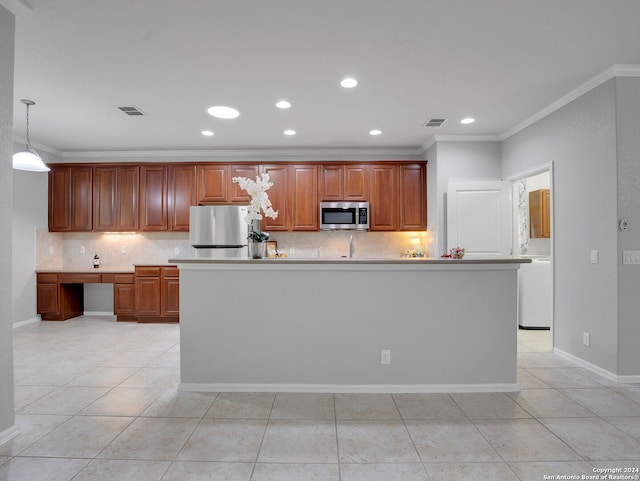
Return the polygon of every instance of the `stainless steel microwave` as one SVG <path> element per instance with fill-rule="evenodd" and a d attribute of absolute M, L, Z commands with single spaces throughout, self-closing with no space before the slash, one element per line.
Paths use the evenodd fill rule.
<path fill-rule="evenodd" d="M 321 202 L 319 214 L 321 230 L 369 230 L 370 211 L 368 202 Z"/>

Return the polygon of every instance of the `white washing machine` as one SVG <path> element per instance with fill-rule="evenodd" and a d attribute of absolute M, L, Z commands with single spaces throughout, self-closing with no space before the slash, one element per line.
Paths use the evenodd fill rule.
<path fill-rule="evenodd" d="M 525 329 L 550 329 L 552 314 L 552 275 L 550 258 L 546 257 L 532 258 L 532 263 L 521 264 L 518 271 L 519 297 L 519 316 L 518 323 L 520 328 Z"/>

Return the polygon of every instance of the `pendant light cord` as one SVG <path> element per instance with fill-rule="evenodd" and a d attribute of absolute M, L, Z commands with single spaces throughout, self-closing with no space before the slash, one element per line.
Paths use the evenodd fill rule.
<path fill-rule="evenodd" d="M 26 106 L 26 146 L 28 150 L 32 150 L 31 147 L 30 143 L 29 130 L 29 110 L 30 104 L 27 103 Z"/>

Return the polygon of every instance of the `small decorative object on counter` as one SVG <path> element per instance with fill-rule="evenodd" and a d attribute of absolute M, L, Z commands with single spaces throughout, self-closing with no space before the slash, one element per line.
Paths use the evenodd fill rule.
<path fill-rule="evenodd" d="M 450 252 L 451 258 L 456 259 L 461 259 L 463 258 L 465 253 L 465 249 L 460 247 L 455 247 L 450 249 Z"/>
<path fill-rule="evenodd" d="M 248 236 L 248 254 L 250 258 L 259 259 L 265 257 L 266 249 L 265 241 L 269 239 L 269 234 L 261 231 L 261 222 L 264 215 L 273 219 L 277 218 L 279 212 L 274 210 L 266 192 L 273 184 L 270 180 L 268 173 L 263 173 L 262 177 L 258 176 L 255 181 L 242 177 L 233 177 L 232 182 L 237 184 L 248 193 L 251 199 L 248 208 L 245 221 L 248 225 L 250 230 Z"/>
<path fill-rule="evenodd" d="M 99 268 L 100 264 L 100 259 L 97 253 L 94 255 L 93 262 L 93 268 Z"/>

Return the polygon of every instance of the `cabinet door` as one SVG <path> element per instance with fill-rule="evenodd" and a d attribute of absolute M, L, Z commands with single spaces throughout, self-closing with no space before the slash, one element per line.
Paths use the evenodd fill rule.
<path fill-rule="evenodd" d="M 98 166 L 93 168 L 93 196 L 94 202 L 93 211 L 94 231 L 135 231 L 139 230 L 138 203 L 139 179 L 139 166 Z"/>
<path fill-rule="evenodd" d="M 540 189 L 529 192 L 529 212 L 530 238 L 550 238 L 550 189 Z"/>
<path fill-rule="evenodd" d="M 117 230 L 126 231 L 135 231 L 139 230 L 139 210 L 138 206 L 139 196 L 139 166 L 132 167 L 118 167 L 118 180 L 116 194 L 117 215 L 116 219 Z"/>
<path fill-rule="evenodd" d="M 550 189 L 543 189 L 542 198 L 542 238 L 551 238 L 550 210 Z"/>
<path fill-rule="evenodd" d="M 344 175 L 345 171 L 342 163 L 337 165 L 322 165 L 321 168 L 320 189 L 322 201 L 340 201 L 345 200 L 344 195 Z"/>
<path fill-rule="evenodd" d="M 151 231 L 166 231 L 168 214 L 167 203 L 167 168 L 163 166 L 140 166 L 140 230 Z"/>
<path fill-rule="evenodd" d="M 318 169 L 316 165 L 290 165 L 290 195 L 292 200 L 290 218 L 291 216 L 291 229 L 295 231 L 317 231 L 319 227 L 318 224 L 318 216 L 319 212 L 317 192 L 318 178 Z"/>
<path fill-rule="evenodd" d="M 140 277 L 136 276 L 135 285 L 135 302 L 136 308 L 135 313 L 137 317 L 146 316 L 161 316 L 161 281 L 160 277 Z"/>
<path fill-rule="evenodd" d="M 114 284 L 114 314 L 117 316 L 135 316 L 135 312 L 136 308 L 135 303 L 135 284 Z"/>
<path fill-rule="evenodd" d="M 230 168 L 230 172 L 229 181 L 231 181 L 230 190 L 231 191 L 229 202 L 249 204 L 250 200 L 250 196 L 236 184 L 233 184 L 232 179 L 235 177 L 244 177 L 255 180 L 258 175 L 258 165 L 232 165 Z"/>
<path fill-rule="evenodd" d="M 140 166 L 140 230 L 145 231 L 166 231 L 168 227 L 167 190 L 167 166 Z"/>
<path fill-rule="evenodd" d="M 163 279 L 162 306 L 162 316 L 179 316 L 179 278 L 171 277 L 167 277 Z"/>
<path fill-rule="evenodd" d="M 49 231 L 53 232 L 58 231 L 66 231 L 70 230 L 71 222 L 71 212 L 70 167 L 52 166 L 48 176 L 48 223 Z"/>
<path fill-rule="evenodd" d="M 92 231 L 92 168 L 81 166 L 53 166 L 49 172 L 48 217 L 49 231 Z"/>
<path fill-rule="evenodd" d="M 370 207 L 371 213 L 370 226 L 370 230 L 375 231 L 388 231 L 397 230 L 397 203 L 398 199 L 397 172 L 397 165 L 373 165 L 371 168 L 371 184 Z"/>
<path fill-rule="evenodd" d="M 60 311 L 58 283 L 37 283 L 37 314 L 55 314 Z"/>
<path fill-rule="evenodd" d="M 425 174 L 426 170 L 424 164 L 403 164 L 399 166 L 400 172 L 399 178 L 400 184 L 399 190 L 400 196 L 400 220 L 399 230 L 426 230 L 426 179 Z"/>
<path fill-rule="evenodd" d="M 271 181 L 274 185 L 267 191 L 270 200 L 274 209 L 279 213 L 277 219 L 272 219 L 265 217 L 262 222 L 262 229 L 267 232 L 272 231 L 287 231 L 289 228 L 289 224 L 288 190 L 288 170 L 286 165 L 271 164 L 262 166 L 262 171 L 268 173 Z"/>
<path fill-rule="evenodd" d="M 169 230 L 174 231 L 189 231 L 189 208 L 196 205 L 196 169 L 195 165 L 173 165 L 169 167 L 169 194 L 168 198 L 169 210 Z"/>
<path fill-rule="evenodd" d="M 207 164 L 209 165 L 198 165 L 196 174 L 197 182 L 197 204 L 211 204 L 228 202 L 229 196 L 229 187 L 231 183 L 229 176 L 229 166 L 225 165 Z"/>
<path fill-rule="evenodd" d="M 364 202 L 369 200 L 369 165 L 346 165 L 344 168 L 344 200 Z"/>
<path fill-rule="evenodd" d="M 93 216 L 94 230 L 101 231 L 117 230 L 116 208 L 117 170 L 116 166 L 102 166 L 93 168 L 93 198 L 94 202 L 93 211 Z"/>

